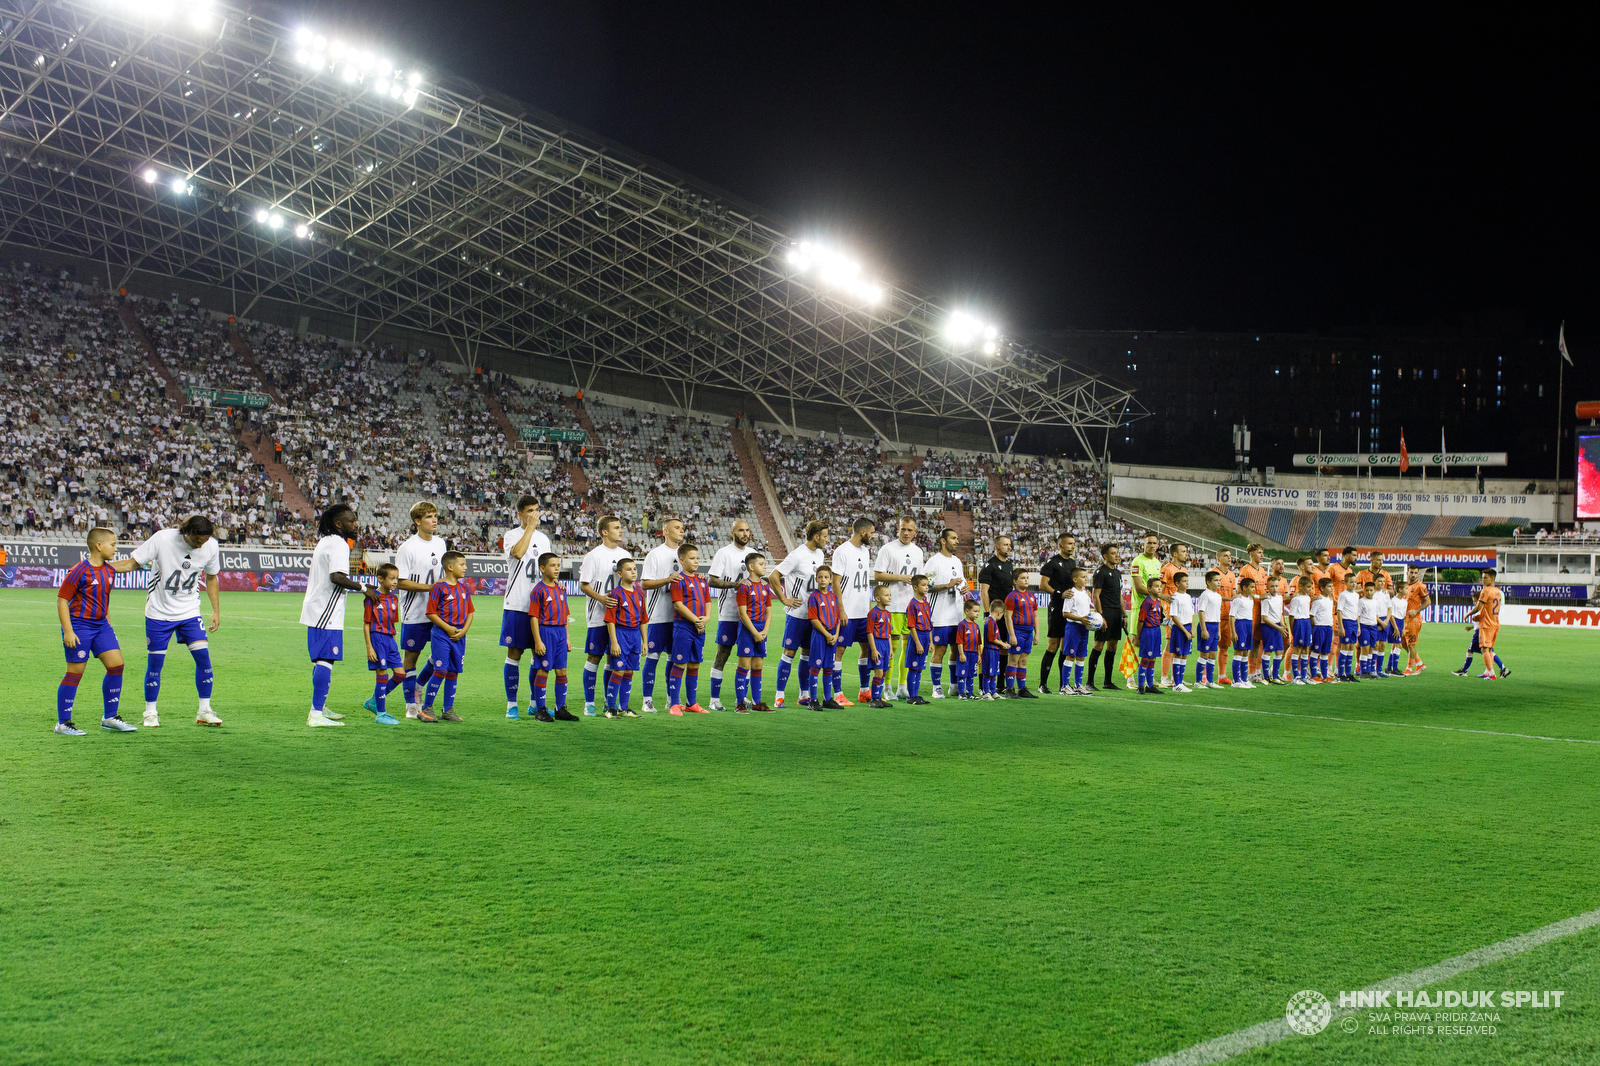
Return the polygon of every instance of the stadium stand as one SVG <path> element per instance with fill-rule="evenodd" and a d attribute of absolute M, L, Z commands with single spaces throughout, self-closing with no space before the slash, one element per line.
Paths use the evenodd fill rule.
<path fill-rule="evenodd" d="M 718 547 L 728 539 L 734 522 L 742 516 L 756 528 L 752 491 L 745 483 L 733 444 L 733 428 L 724 420 L 697 411 L 686 416 L 649 405 L 623 407 L 589 397 L 583 406 L 598 439 L 580 460 L 596 510 L 617 514 L 633 537 L 649 544 L 648 532 L 662 515 L 672 514 L 684 519 L 688 541 Z M 766 547 L 758 528 L 755 547 Z"/>
<path fill-rule="evenodd" d="M 1235 524 L 1294 550 L 1310 550 L 1331 545 L 1418 546 L 1426 540 L 1469 536 L 1475 527 L 1489 522 L 1502 522 L 1526 528 L 1533 523 L 1526 517 L 1400 515 L 1371 513 L 1302 511 L 1283 508 L 1251 508 L 1211 503 L 1209 509 Z"/>
<path fill-rule="evenodd" d="M 944 525 L 959 529 L 965 550 L 981 557 L 1000 532 L 1014 536 L 1015 559 L 1034 567 L 1052 554 L 1056 532 L 1072 531 L 1083 557 L 1109 542 L 1133 551 L 1144 527 L 1104 514 L 1101 475 L 1089 464 L 1060 459 L 939 450 L 890 457 L 881 442 L 835 433 L 794 436 L 763 427 L 750 436 L 725 417 L 610 397 L 578 400 L 571 389 L 445 364 L 430 356 L 362 346 L 226 316 L 179 299 L 115 298 L 13 263 L 0 274 L 0 394 L 5 410 L 0 531 L 12 535 L 71 535 L 96 522 L 137 540 L 195 510 L 212 515 L 229 542 L 296 546 L 310 543 L 312 513 L 341 498 L 359 508 L 362 547 L 391 550 L 408 530 L 407 510 L 419 499 L 445 500 L 444 533 L 467 550 L 492 551 L 522 491 L 538 495 L 552 544 L 565 555 L 590 547 L 600 512 L 623 516 L 632 546 L 647 551 L 660 515 L 680 514 L 695 541 L 720 545 L 739 516 L 751 521 L 762 549 L 775 539 L 756 469 L 767 471 L 790 536 L 818 517 L 840 532 L 859 514 L 873 517 L 886 538 L 901 513 L 915 516 L 925 551 Z M 1266 540 L 1298 550 L 1343 543 L 1412 546 L 1432 538 L 1465 536 L 1487 520 L 1528 525 L 1520 518 L 1333 513 L 1212 505 L 1213 512 Z M 925 477 L 982 481 L 988 491 L 930 492 L 921 487 Z M 584 430 L 586 441 L 521 441 L 523 429 Z M 194 390 L 258 394 L 266 406 L 228 406 Z"/>
<path fill-rule="evenodd" d="M 205 405 L 179 406 L 116 310 L 72 285 L 30 269 L 13 267 L 0 273 L 0 344 L 3 348 L 5 419 L 3 529 L 10 533 L 52 534 L 85 530 L 91 522 L 110 525 L 132 540 L 174 523 L 175 518 L 199 509 L 215 517 L 222 539 L 235 542 L 290 543 L 304 535 L 300 518 L 282 508 L 282 486 L 272 483 L 237 440 L 245 416 Z"/>

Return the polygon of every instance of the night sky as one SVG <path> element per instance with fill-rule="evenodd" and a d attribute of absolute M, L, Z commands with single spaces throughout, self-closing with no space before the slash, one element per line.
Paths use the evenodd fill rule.
<path fill-rule="evenodd" d="M 1041 19 L 1038 6 L 957 8 L 920 5 L 696 5 L 390 0 L 386 3 L 324 2 L 305 9 L 320 28 L 360 22 L 375 42 L 558 115 L 760 205 L 796 234 L 832 237 L 889 280 L 988 310 L 1005 327 L 1272 330 L 1455 326 L 1489 311 L 1543 337 L 1565 317 L 1575 357 L 1600 366 L 1594 155 L 1597 84 L 1587 25 L 1490 7 L 1422 14 L 1143 10 Z"/>

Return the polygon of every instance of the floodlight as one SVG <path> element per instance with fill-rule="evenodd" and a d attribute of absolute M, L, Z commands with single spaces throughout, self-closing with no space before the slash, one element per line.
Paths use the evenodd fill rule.
<path fill-rule="evenodd" d="M 998 335 L 998 329 L 992 324 L 985 327 L 983 334 L 986 340 L 993 341 Z"/>
<path fill-rule="evenodd" d="M 991 355 L 996 354 L 997 347 L 994 341 L 991 340 L 985 343 L 983 347 L 984 354 Z"/>
<path fill-rule="evenodd" d="M 400 83 L 397 82 L 390 87 L 389 92 L 391 99 L 399 100 L 404 95 L 404 91 Z"/>
<path fill-rule="evenodd" d="M 346 47 L 342 42 L 334 41 L 329 45 L 327 50 L 330 57 L 336 59 L 342 58 L 346 51 Z"/>
<path fill-rule="evenodd" d="M 414 88 L 419 87 L 422 81 L 422 76 L 420 72 L 414 71 L 409 75 L 409 84 Z"/>
<path fill-rule="evenodd" d="M 274 229 L 280 228 L 283 223 L 283 219 L 281 215 L 274 213 L 269 216 L 269 225 Z"/>
<path fill-rule="evenodd" d="M 265 208 L 261 208 L 256 211 L 255 216 L 257 222 L 264 224 L 268 222 L 269 217 L 269 213 Z"/>
<path fill-rule="evenodd" d="M 315 36 L 309 28 L 303 26 L 297 29 L 295 37 L 297 43 L 305 46 L 309 46 L 313 43 Z"/>
<path fill-rule="evenodd" d="M 186 191 L 187 185 L 187 181 L 182 177 L 176 177 L 170 182 L 170 187 L 173 192 L 177 194 L 182 194 Z"/>
<path fill-rule="evenodd" d="M 407 107 L 414 106 L 418 96 L 416 89 L 406 90 L 403 96 L 403 100 Z"/>
<path fill-rule="evenodd" d="M 309 228 L 304 224 L 300 224 L 295 227 L 294 233 L 297 238 L 305 238 L 309 232 Z"/>
<path fill-rule="evenodd" d="M 349 83 L 353 83 L 357 81 L 359 77 L 359 71 L 354 65 L 347 65 L 342 72 L 342 77 L 345 82 Z"/>
<path fill-rule="evenodd" d="M 388 94 L 390 86 L 387 81 L 381 77 L 373 83 L 373 89 L 376 94 L 380 96 L 384 96 Z"/>
<path fill-rule="evenodd" d="M 148 184 L 154 184 L 159 180 L 159 176 L 156 170 L 152 168 L 148 168 L 143 173 L 143 179 Z"/>
<path fill-rule="evenodd" d="M 310 52 L 303 48 L 296 52 L 295 56 L 295 60 L 302 65 L 310 65 L 312 60 Z"/>

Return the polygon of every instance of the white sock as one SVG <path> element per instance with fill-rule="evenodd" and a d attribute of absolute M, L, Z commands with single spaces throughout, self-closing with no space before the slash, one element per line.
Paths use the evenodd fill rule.
<path fill-rule="evenodd" d="M 148 701 L 145 702 L 145 714 L 150 715 L 157 715 L 157 703 Z"/>
<path fill-rule="evenodd" d="M 206 713 L 212 710 L 209 697 L 201 697 L 199 700 L 198 713 Z"/>

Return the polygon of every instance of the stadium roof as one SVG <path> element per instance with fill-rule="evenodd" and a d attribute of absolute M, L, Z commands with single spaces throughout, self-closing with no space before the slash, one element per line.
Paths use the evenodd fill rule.
<path fill-rule="evenodd" d="M 0 240 L 233 289 L 243 294 L 353 316 L 370 337 L 392 326 L 450 336 L 469 363 L 484 344 L 603 369 L 660 381 L 681 403 L 696 385 L 747 393 L 781 424 L 780 406 L 792 402 L 846 407 L 884 436 L 892 417 L 987 424 L 991 438 L 1018 425 L 1070 427 L 1090 455 L 1102 431 L 1141 414 L 1130 389 L 993 330 L 924 294 L 866 278 L 845 251 L 812 245 L 726 194 L 461 79 L 412 68 L 406 57 L 381 55 L 377 42 L 341 39 L 325 27 L 290 25 L 204 0 L 0 0 Z"/>

